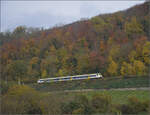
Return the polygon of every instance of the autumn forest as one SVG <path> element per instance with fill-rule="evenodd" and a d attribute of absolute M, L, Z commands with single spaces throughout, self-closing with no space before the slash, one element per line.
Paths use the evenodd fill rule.
<path fill-rule="evenodd" d="M 150 48 L 149 29 L 150 19 L 149 21 L 150 16 L 148 2 L 141 5 L 137 5 L 124 11 L 120 11 L 112 14 L 105 14 L 96 16 L 90 19 L 83 19 L 74 23 L 66 25 L 56 26 L 52 28 L 48 29 L 34 28 L 29 28 L 22 26 L 17 27 L 14 31 L 10 32 L 0 32 L 0 43 L 1 79 L 3 82 L 15 81 L 23 83 L 29 83 L 36 82 L 38 78 L 56 77 L 70 75 L 82 74 L 91 73 L 95 73 L 100 72 L 105 77 L 118 77 L 147 76 L 150 63 Z"/>

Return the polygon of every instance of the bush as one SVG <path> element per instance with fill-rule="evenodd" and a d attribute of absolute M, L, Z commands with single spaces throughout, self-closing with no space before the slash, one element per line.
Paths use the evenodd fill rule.
<path fill-rule="evenodd" d="M 61 106 L 62 110 L 62 113 L 65 114 L 72 114 L 72 112 L 78 109 L 79 108 L 80 108 L 79 104 L 77 102 L 73 101 L 70 101 L 72 102 L 62 104 L 62 108 Z"/>
<path fill-rule="evenodd" d="M 62 113 L 65 114 L 91 114 L 92 110 L 91 112 L 91 108 L 89 102 L 89 101 L 86 96 L 82 95 L 79 95 L 77 96 L 71 101 L 69 103 L 63 104 L 62 109 Z"/>
<path fill-rule="evenodd" d="M 142 102 L 141 103 L 141 110 L 143 111 L 150 112 L 150 100 L 146 100 Z"/>
<path fill-rule="evenodd" d="M 39 102 L 40 108 L 42 112 L 42 114 L 46 114 L 50 115 L 61 114 L 61 106 L 60 106 L 62 102 L 61 103 L 62 99 L 60 98 L 56 95 L 49 94 L 51 95 L 44 96 L 41 98 Z"/>
<path fill-rule="evenodd" d="M 150 101 L 141 101 L 137 98 L 133 96 L 134 97 L 129 97 L 128 99 L 128 103 L 126 104 L 121 105 L 121 110 L 123 114 L 137 114 L 143 112 L 149 112 L 150 102 Z"/>
<path fill-rule="evenodd" d="M 111 107 L 111 111 L 110 109 L 111 114 L 120 115 L 121 115 L 122 111 L 121 113 L 121 104 L 112 104 Z"/>
<path fill-rule="evenodd" d="M 4 82 L 2 81 L 1 80 L 0 85 L 1 94 L 5 94 L 8 90 L 9 86 Z"/>
<path fill-rule="evenodd" d="M 132 113 L 132 109 L 126 104 L 122 104 L 120 107 L 121 112 L 124 114 L 131 114 Z"/>
<path fill-rule="evenodd" d="M 93 96 L 91 102 L 94 114 L 95 113 L 105 113 L 110 111 L 111 105 L 111 96 L 104 94 L 106 95 L 102 94 L 97 94 Z"/>
<path fill-rule="evenodd" d="M 80 108 L 73 110 L 72 114 L 74 115 L 75 114 L 79 115 L 77 114 L 83 114 L 84 113 L 84 109 L 83 108 Z"/>
<path fill-rule="evenodd" d="M 2 95 L 7 93 L 9 88 L 15 85 L 17 83 L 15 81 L 7 82 L 2 80 L 0 83 L 0 90 Z"/>
<path fill-rule="evenodd" d="M 143 109 L 143 107 L 141 106 L 143 106 L 141 101 L 139 101 L 139 99 L 133 96 L 134 97 L 129 97 L 128 100 L 128 105 L 131 110 L 131 113 L 135 113 L 134 114 L 142 111 Z"/>
<path fill-rule="evenodd" d="M 8 92 L 3 96 L 2 97 L 1 110 L 2 114 L 40 114 L 41 112 L 41 110 L 39 106 L 39 96 L 38 92 L 37 92 L 33 89 L 27 86 L 23 85 L 16 85 L 14 86 L 10 88 L 9 88 Z"/>
<path fill-rule="evenodd" d="M 75 102 L 76 102 L 80 105 L 80 109 L 77 111 L 81 110 L 79 111 L 82 111 L 82 113 L 87 114 L 91 114 L 92 112 L 91 106 L 89 101 L 87 97 L 84 95 L 79 95 L 75 98 Z"/>

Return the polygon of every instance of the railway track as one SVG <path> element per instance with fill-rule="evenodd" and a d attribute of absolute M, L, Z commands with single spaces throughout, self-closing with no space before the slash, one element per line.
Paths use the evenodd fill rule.
<path fill-rule="evenodd" d="M 53 91 L 48 93 L 64 93 L 67 92 L 65 93 L 72 92 L 84 92 L 97 91 L 109 91 L 113 90 L 116 91 L 120 91 L 133 90 L 145 90 L 150 91 L 150 87 L 142 87 L 138 88 L 117 88 L 103 89 L 87 89 L 75 90 L 71 90 L 57 91 Z"/>

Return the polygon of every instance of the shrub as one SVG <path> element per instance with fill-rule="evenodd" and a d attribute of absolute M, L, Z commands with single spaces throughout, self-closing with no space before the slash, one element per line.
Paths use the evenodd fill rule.
<path fill-rule="evenodd" d="M 8 90 L 8 91 L 2 98 L 2 104 L 1 102 L 2 107 L 1 107 L 3 115 L 4 114 L 36 114 L 34 113 L 39 114 L 41 113 L 41 110 L 39 106 L 39 96 L 38 92 L 37 92 L 33 89 L 27 86 L 23 85 L 16 85 L 12 87 Z"/>
<path fill-rule="evenodd" d="M 95 113 L 104 113 L 108 112 L 111 107 L 111 96 L 104 94 L 106 95 L 102 94 L 97 94 L 93 96 L 91 102 L 94 114 Z"/>
<path fill-rule="evenodd" d="M 128 105 L 131 110 L 130 112 L 135 114 L 136 113 L 141 112 L 143 108 L 141 107 L 143 106 L 140 100 L 136 97 L 132 96 L 133 97 L 129 97 L 128 100 Z"/>
<path fill-rule="evenodd" d="M 128 103 L 126 104 L 121 105 L 121 110 L 123 114 L 137 114 L 143 112 L 149 112 L 150 102 L 150 101 L 141 101 L 136 97 L 133 96 L 128 98 Z"/>
<path fill-rule="evenodd" d="M 42 114 L 54 115 L 55 114 L 61 114 L 61 108 L 60 110 L 61 106 L 60 107 L 62 99 L 60 98 L 56 95 L 49 94 L 51 95 L 44 96 L 40 99 L 39 103 L 41 111 L 42 111 Z"/>
<path fill-rule="evenodd" d="M 65 114 L 72 114 L 73 111 L 78 109 L 79 108 L 80 108 L 79 104 L 77 102 L 73 101 L 70 101 L 72 102 L 62 104 L 62 108 L 61 106 L 62 110 L 62 113 Z"/>
<path fill-rule="evenodd" d="M 84 109 L 83 108 L 80 108 L 73 110 L 72 114 L 78 114 L 76 115 L 80 114 L 83 114 L 84 113 Z"/>
<path fill-rule="evenodd" d="M 115 114 L 120 115 L 121 115 L 122 111 L 121 113 L 121 104 L 112 104 L 111 107 L 110 113 L 111 111 L 111 113 L 117 115 Z"/>
<path fill-rule="evenodd" d="M 122 104 L 120 107 L 121 112 L 124 114 L 131 114 L 132 113 L 132 109 L 126 104 Z"/>
<path fill-rule="evenodd" d="M 80 109 L 77 111 L 79 112 L 79 110 L 82 111 L 82 113 L 87 114 L 91 114 L 92 112 L 91 106 L 89 101 L 87 97 L 84 95 L 79 95 L 75 97 L 75 101 L 80 105 Z"/>
<path fill-rule="evenodd" d="M 90 114 L 92 112 L 91 109 L 89 102 L 89 101 L 86 96 L 82 95 L 77 95 L 79 96 L 76 96 L 73 100 L 68 103 L 63 104 L 62 109 L 62 113 L 65 114 Z"/>
<path fill-rule="evenodd" d="M 146 100 L 142 102 L 141 105 L 142 105 L 141 108 L 142 111 L 150 112 L 150 100 Z"/>
<path fill-rule="evenodd" d="M 8 90 L 9 87 L 5 82 L 1 81 L 0 84 L 1 94 L 5 94 Z"/>
<path fill-rule="evenodd" d="M 12 81 L 11 82 L 7 82 L 2 80 L 0 83 L 0 90 L 2 95 L 6 94 L 8 91 L 8 89 L 16 84 L 16 82 Z"/>

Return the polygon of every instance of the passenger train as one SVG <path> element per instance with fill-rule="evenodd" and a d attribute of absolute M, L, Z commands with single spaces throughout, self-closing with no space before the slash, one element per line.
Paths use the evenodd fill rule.
<path fill-rule="evenodd" d="M 102 78 L 103 76 L 102 77 L 101 73 L 95 73 L 93 74 L 88 74 L 80 75 L 68 76 L 60 77 L 50 78 L 40 79 L 36 82 L 39 83 L 46 83 L 53 82 L 64 81 L 75 80 L 88 79 L 98 78 Z"/>

